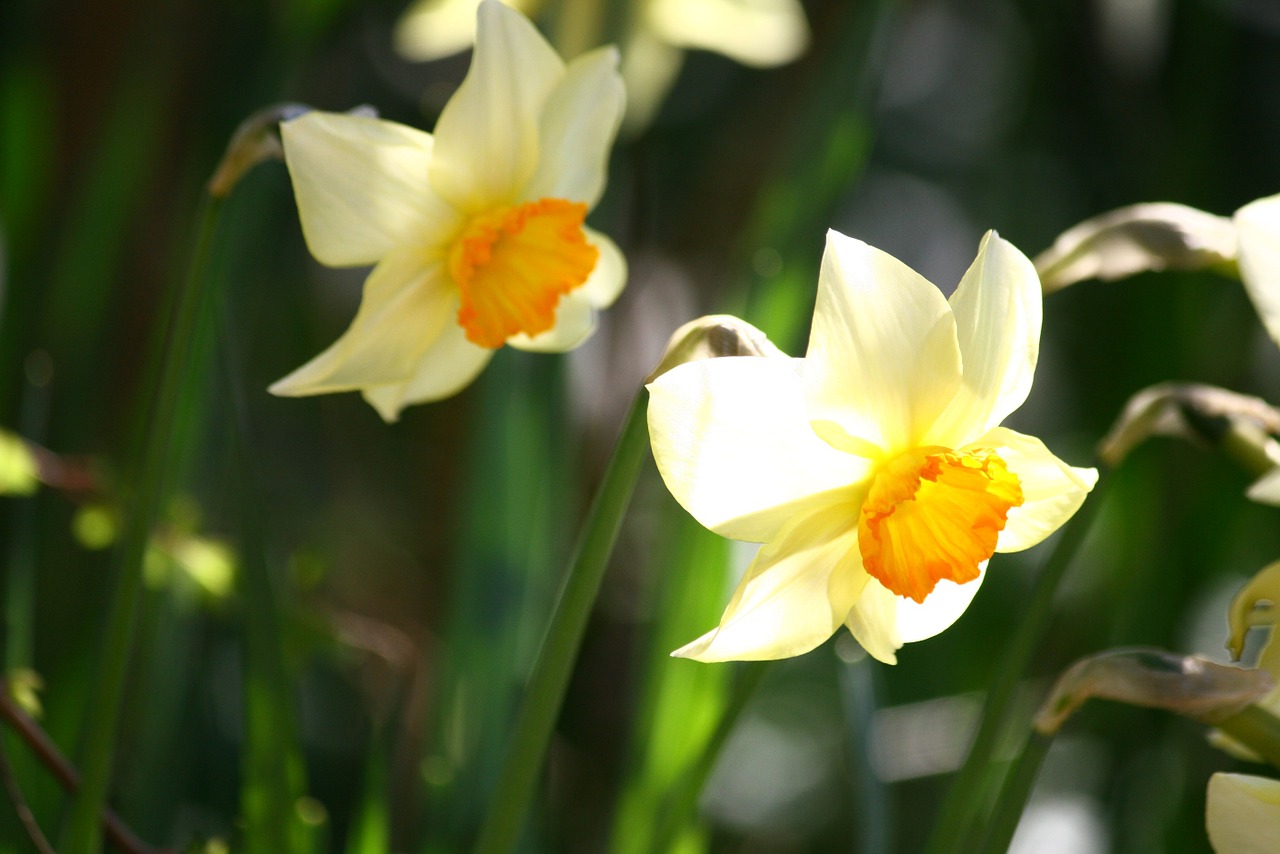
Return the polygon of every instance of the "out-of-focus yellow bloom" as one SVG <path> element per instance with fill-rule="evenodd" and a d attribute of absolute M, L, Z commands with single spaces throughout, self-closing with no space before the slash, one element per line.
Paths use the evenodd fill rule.
<path fill-rule="evenodd" d="M 993 551 L 1018 551 L 1042 541 L 1076 511 L 1097 479 L 1095 470 L 1068 467 L 1034 438 L 997 425 L 1026 399 L 1037 359 L 1041 321 L 1040 282 L 1027 258 L 993 232 L 984 237 L 977 257 L 949 301 L 931 284 L 891 256 L 854 239 L 829 231 L 807 355 L 798 359 L 726 357 L 680 365 L 650 383 L 649 426 L 658 467 L 671 493 L 700 522 L 723 536 L 764 543 L 734 595 L 718 627 L 673 654 L 705 661 L 778 658 L 806 653 L 845 624 L 870 655 L 891 664 L 900 645 L 933 636 L 953 623 L 971 602 Z"/>
<path fill-rule="evenodd" d="M 1232 218 L 1238 238 L 1238 261 L 1242 282 L 1271 337 L 1280 347 L 1280 194 L 1254 201 L 1238 210 Z"/>
<path fill-rule="evenodd" d="M 34 454 L 30 446 L 18 436 L 5 430 L 0 430 L 0 495 L 7 494 L 28 495 L 34 493 L 39 486 L 38 465 Z"/>
<path fill-rule="evenodd" d="M 630 11 L 622 40 L 623 54 L 622 72 L 629 94 L 629 126 L 642 126 L 651 118 L 680 70 L 684 49 L 699 49 L 717 52 L 747 66 L 766 67 L 781 65 L 796 59 L 808 45 L 809 31 L 799 0 L 637 0 Z M 473 11 L 478 0 L 419 0 L 412 5 L 396 27 L 395 46 L 405 56 L 414 60 L 431 60 L 459 52 L 471 44 L 475 34 Z M 503 0 L 533 17 L 548 5 L 547 0 Z M 579 10 L 562 8 L 561 15 L 573 15 Z M 597 37 L 587 33 L 584 40 L 590 45 Z"/>
<path fill-rule="evenodd" d="M 1280 617 L 1280 561 L 1275 561 L 1257 572 L 1233 598 L 1228 611 L 1229 636 L 1226 646 L 1234 660 L 1239 660 L 1243 653 L 1247 634 L 1251 628 L 1272 627 Z M 1276 643 L 1273 629 L 1262 649 L 1256 666 L 1267 673 L 1280 685 L 1280 643 Z M 1236 757 L 1252 761 L 1261 761 L 1261 757 L 1252 750 L 1216 729 L 1210 735 L 1211 743 Z M 1258 707 L 1274 716 L 1280 716 L 1280 686 L 1255 703 Z"/>
<path fill-rule="evenodd" d="M 1271 338 L 1280 346 L 1280 194 L 1254 201 L 1240 209 L 1233 217 L 1239 242 L 1238 263 L 1242 281 Z M 1254 501 L 1280 506 L 1280 465 L 1251 485 L 1248 494 Z"/>
<path fill-rule="evenodd" d="M 1206 801 L 1206 827 L 1212 847 L 1217 854 L 1274 854 L 1280 839 L 1280 781 L 1251 775 L 1228 773 L 1216 773 L 1210 777 Z"/>
<path fill-rule="evenodd" d="M 365 284 L 361 306 L 350 328 L 327 350 L 271 387 L 272 393 L 291 396 L 358 390 L 386 421 L 395 421 L 404 406 L 449 397 L 470 383 L 501 345 L 542 352 L 566 351 L 580 345 L 594 330 L 596 310 L 612 304 L 626 282 L 625 260 L 610 239 L 584 226 L 584 218 L 603 192 L 608 153 L 620 122 L 625 100 L 614 48 L 595 50 L 566 65 L 523 16 L 493 0 L 479 6 L 477 44 L 469 74 L 442 113 L 433 135 L 379 119 L 314 112 L 282 124 L 282 137 L 307 245 L 318 260 L 330 266 L 376 265 Z"/>

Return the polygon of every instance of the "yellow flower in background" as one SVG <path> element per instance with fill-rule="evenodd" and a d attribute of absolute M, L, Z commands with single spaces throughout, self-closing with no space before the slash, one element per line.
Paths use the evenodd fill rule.
<path fill-rule="evenodd" d="M 1271 338 L 1280 346 L 1280 194 L 1254 201 L 1238 210 L 1232 217 L 1238 242 L 1238 254 L 1237 261 L 1244 286 Z"/>
<path fill-rule="evenodd" d="M 1274 854 L 1280 844 L 1280 781 L 1251 775 L 1228 773 L 1216 773 L 1211 776 L 1208 786 L 1206 801 L 1206 827 L 1213 850 L 1219 854 Z"/>
<path fill-rule="evenodd" d="M 1226 646 L 1233 660 L 1239 661 L 1244 651 L 1246 636 L 1251 628 L 1269 628 L 1274 626 L 1280 613 L 1280 561 L 1275 561 L 1257 572 L 1233 598 L 1228 611 L 1229 635 Z M 1259 654 L 1255 667 L 1270 674 L 1278 686 L 1255 704 L 1264 711 L 1274 716 L 1280 716 L 1280 646 L 1272 628 Z M 1210 733 L 1210 741 L 1217 747 L 1239 758 L 1251 761 L 1264 761 L 1257 753 L 1219 730 Z"/>
<path fill-rule="evenodd" d="M 31 446 L 17 435 L 0 428 L 0 494 L 31 495 L 39 488 L 39 465 Z"/>
<path fill-rule="evenodd" d="M 769 67 L 792 62 L 807 48 L 810 32 L 799 0 L 637 0 L 631 4 L 624 23 L 622 73 L 629 94 L 628 126 L 641 127 L 651 119 L 681 68 L 684 50 L 699 49 L 720 53 L 746 66 Z M 396 50 L 411 60 L 424 61 L 451 55 L 469 47 L 475 35 L 474 12 L 477 0 L 419 0 L 411 5 L 395 29 Z M 598 0 L 588 2 L 589 11 L 566 1 L 558 4 L 560 15 L 570 18 L 568 27 L 560 25 L 562 33 L 575 28 L 589 31 L 573 34 L 572 41 L 584 47 L 596 43 L 604 12 Z M 551 5 L 547 0 L 504 0 L 507 4 L 533 17 Z"/>
<path fill-rule="evenodd" d="M 468 75 L 442 113 L 433 135 L 391 122 L 347 115 L 311 113 L 282 124 L 283 145 L 309 250 L 322 263 L 335 267 L 373 264 L 354 323 L 329 349 L 272 386 L 272 393 L 291 396 L 358 390 L 386 421 L 394 421 L 404 406 L 450 397 L 471 382 L 501 345 L 542 352 L 566 351 L 580 345 L 594 330 L 596 310 L 613 303 L 626 281 L 625 259 L 609 239 L 584 225 L 584 218 L 603 192 L 608 154 L 620 122 L 625 100 L 614 48 L 595 50 L 566 65 L 524 17 L 494 0 L 479 6 L 476 50 Z"/>
<path fill-rule="evenodd" d="M 887 253 L 829 231 L 807 355 L 803 358 L 724 357 L 680 365 L 650 383 L 649 423 L 655 460 L 670 491 L 699 522 L 726 537 L 763 543 L 716 628 L 673 654 L 703 661 L 770 659 L 798 655 L 818 646 L 844 624 L 871 656 L 891 664 L 900 645 L 934 636 L 955 621 L 973 599 L 993 551 L 1019 551 L 1043 540 L 1076 511 L 1096 481 L 1096 471 L 1067 466 L 1036 439 L 997 425 L 1028 396 L 1037 359 L 1041 321 L 1041 286 L 1028 259 L 993 232 L 984 237 L 976 259 L 949 301 L 934 286 Z"/>
<path fill-rule="evenodd" d="M 1236 228 L 1238 244 L 1238 264 L 1242 281 L 1251 300 L 1271 338 L 1280 346 L 1280 194 L 1254 201 L 1238 210 L 1232 218 Z M 1255 501 L 1280 506 L 1280 461 L 1276 466 L 1249 487 L 1248 496 Z"/>

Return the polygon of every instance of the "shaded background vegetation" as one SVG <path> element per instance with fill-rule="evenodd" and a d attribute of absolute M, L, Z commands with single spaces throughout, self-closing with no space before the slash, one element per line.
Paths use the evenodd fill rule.
<path fill-rule="evenodd" d="M 476 383 L 452 400 L 411 409 L 390 427 L 354 394 L 276 400 L 264 388 L 329 343 L 353 316 L 363 272 L 321 268 L 305 251 L 284 166 L 261 165 L 236 188 L 219 229 L 214 277 L 219 298 L 204 327 L 215 353 L 185 395 L 180 433 L 184 463 L 166 525 L 244 546 L 245 513 L 262 523 L 264 572 L 210 593 L 176 566 L 149 576 L 120 738 L 112 803 L 141 836 L 156 844 L 254 843 L 245 792 L 283 792 L 305 831 L 298 850 L 465 850 L 483 811 L 519 692 L 588 500 L 627 405 L 676 325 L 709 310 L 742 313 L 793 354 L 802 352 L 825 228 L 832 227 L 888 250 L 949 290 L 991 227 L 1032 255 L 1074 222 L 1124 203 L 1170 199 L 1222 214 L 1280 189 L 1280 10 L 1265 0 L 810 2 L 813 45 L 798 62 L 766 72 L 694 51 L 654 124 L 620 141 L 594 226 L 613 235 L 631 260 L 630 286 L 589 344 L 565 358 L 503 351 Z M 9 0 L 0 22 L 0 424 L 83 465 L 90 483 L 0 499 L 6 666 L 40 674 L 44 727 L 75 757 L 112 586 L 109 553 L 72 534 L 85 506 L 129 502 L 144 380 L 153 369 L 168 293 L 185 269 L 201 190 L 236 125 L 253 110 L 282 100 L 339 110 L 369 102 L 385 117 L 428 128 L 466 70 L 466 57 L 412 65 L 393 54 L 390 33 L 404 3 L 324 0 L 49 3 Z M 996 558 L 982 593 L 956 627 L 882 667 L 837 641 L 769 671 L 701 796 L 699 820 L 672 819 L 688 851 L 916 850 L 923 841 L 972 714 L 1045 550 Z M 649 466 L 644 473 L 572 683 L 527 844 L 530 850 L 643 850 L 673 786 L 729 698 L 736 667 L 667 660 L 664 653 L 713 626 L 746 553 L 700 530 L 676 508 Z M 1059 598 L 1058 618 L 1035 671 L 1046 678 L 1080 655 L 1131 643 L 1220 655 L 1228 595 L 1280 550 L 1276 511 L 1243 500 L 1248 478 L 1216 454 L 1163 440 L 1140 449 L 1119 472 L 1101 518 Z M 1238 283 L 1210 274 L 1145 275 L 1121 284 L 1086 283 L 1047 299 L 1038 386 L 1011 424 L 1039 435 L 1065 459 L 1082 464 L 1132 392 L 1169 378 L 1210 382 L 1280 402 L 1280 351 L 1264 334 Z M 1203 794 L 1209 772 L 1234 765 L 1205 744 L 1201 727 L 1157 713 L 1098 704 L 1072 722 L 1048 760 L 1029 814 L 1060 822 L 1071 851 L 1204 851 Z M 64 797 L 16 742 L 5 742 L 27 798 L 50 833 L 66 815 Z M 28 850 L 10 809 L 0 809 L 0 850 Z M 268 665 L 246 654 L 250 625 L 267 626 Z M 252 756 L 263 753 L 291 771 L 254 776 Z M 232 426 L 248 437 L 248 466 L 233 463 Z M 245 726 L 263 702 L 280 720 Z"/>

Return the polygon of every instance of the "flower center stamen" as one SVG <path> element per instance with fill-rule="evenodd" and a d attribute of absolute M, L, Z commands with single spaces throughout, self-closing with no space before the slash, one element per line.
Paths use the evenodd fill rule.
<path fill-rule="evenodd" d="M 979 577 L 979 564 L 991 557 L 1010 509 L 1024 503 L 1020 481 L 993 450 L 962 452 L 930 445 L 905 452 L 883 464 L 875 476 L 860 515 L 857 537 L 865 570 L 895 594 L 922 602 L 942 578 L 961 584 Z"/>
<path fill-rule="evenodd" d="M 474 216 L 451 248 L 448 260 L 449 273 L 460 290 L 461 305 L 456 319 L 470 341 L 484 347 L 499 348 L 514 334 L 536 335 L 554 327 L 556 307 L 561 297 L 585 282 L 597 263 L 599 251 L 587 241 L 583 228 L 587 205 L 558 199 L 547 198 Z"/>

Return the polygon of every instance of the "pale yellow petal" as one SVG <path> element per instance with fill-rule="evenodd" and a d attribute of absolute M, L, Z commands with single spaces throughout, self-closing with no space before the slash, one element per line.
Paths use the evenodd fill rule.
<path fill-rule="evenodd" d="M 447 323 L 431 345 L 421 356 L 410 378 L 404 382 L 363 388 L 363 397 L 388 422 L 396 422 L 402 409 L 410 405 L 441 400 L 455 395 L 472 382 L 489 362 L 495 351 L 475 345 L 466 338 L 463 330 L 454 323 Z"/>
<path fill-rule="evenodd" d="M 892 665 L 897 663 L 896 652 L 904 644 L 897 626 L 897 611 L 902 599 L 894 594 L 873 578 L 869 579 L 847 617 L 846 626 L 860 645 L 874 658 L 883 663 Z"/>
<path fill-rule="evenodd" d="M 946 579 L 942 579 L 922 603 L 894 594 L 874 578 L 870 579 L 847 621 L 847 625 L 854 637 L 872 657 L 886 664 L 896 664 L 896 651 L 904 644 L 928 639 L 949 628 L 967 609 L 985 577 L 985 561 L 981 566 L 978 578 L 960 585 Z"/>
<path fill-rule="evenodd" d="M 1251 775 L 1228 773 L 1215 773 L 1210 777 L 1206 799 L 1206 827 L 1211 845 L 1217 854 L 1274 854 L 1280 835 L 1280 781 Z"/>
<path fill-rule="evenodd" d="M 957 445 L 968 441 L 994 427 L 1025 401 L 1031 387 L 1037 361 L 1042 319 L 1042 300 L 1040 283 L 1032 263 L 1019 250 L 992 231 L 983 238 L 977 256 L 950 299 L 956 323 L 962 362 L 963 384 L 923 444 Z"/>
<path fill-rule="evenodd" d="M 1007 465 L 1009 471 L 1019 478 L 1024 500 L 1022 505 L 1010 509 L 1005 527 L 999 536 L 996 551 L 1005 553 L 1019 551 L 1035 545 L 1054 532 L 1078 510 L 1097 481 L 1097 469 L 1069 466 L 1050 452 L 1039 439 L 997 426 L 968 447 L 994 449 Z"/>
<path fill-rule="evenodd" d="M 843 494 L 862 489 L 871 467 L 867 460 L 837 451 L 816 437 L 805 418 L 802 391 L 796 370 L 800 360 L 754 357 L 722 357 L 680 365 L 650 383 L 649 428 L 655 461 L 670 492 L 701 524 L 725 536 L 759 542 L 769 541 L 795 514 L 839 500 Z M 856 510 L 848 519 L 848 528 L 856 529 Z"/>
<path fill-rule="evenodd" d="M 411 61 L 429 61 L 453 55 L 471 47 L 475 37 L 476 11 L 480 0 L 420 0 L 412 4 L 395 26 L 393 40 L 396 51 Z"/>
<path fill-rule="evenodd" d="M 547 197 L 582 202 L 593 208 L 604 190 L 609 154 L 623 116 L 626 96 L 619 71 L 617 48 L 604 47 L 579 57 L 569 64 L 564 75 L 550 93 L 542 110 L 540 124 L 540 158 L 537 169 L 524 192 L 525 197 L 530 200 Z"/>
<path fill-rule="evenodd" d="M 811 420 L 833 422 L 850 435 L 873 444 L 891 453 L 917 446 L 955 394 L 961 382 L 961 360 L 953 312 L 940 291 L 897 259 L 856 239 L 829 230 L 819 278 L 817 301 L 805 364 L 805 386 Z"/>
<path fill-rule="evenodd" d="M 476 44 L 469 73 L 443 110 L 435 128 L 435 149 L 430 168 L 431 189 L 455 206 L 471 214 L 518 201 L 539 163 L 539 119 L 546 100 L 564 74 L 564 64 L 526 17 L 494 0 L 484 0 L 479 7 Z"/>
<path fill-rule="evenodd" d="M 634 28 L 623 45 L 621 72 L 625 83 L 627 102 L 624 124 L 627 133 L 633 134 L 648 126 L 660 109 L 665 98 L 678 76 L 684 60 L 684 51 L 657 38 L 651 30 L 646 28 Z"/>
<path fill-rule="evenodd" d="M 424 259 L 420 251 L 410 249 L 395 251 L 374 269 L 365 283 L 363 297 L 356 316 L 348 330 L 325 351 L 270 387 L 270 393 L 285 396 L 301 396 L 350 390 L 404 381 L 411 377 L 423 353 L 441 334 L 444 328 L 453 326 L 451 312 L 456 310 L 456 295 L 439 260 Z"/>
<path fill-rule="evenodd" d="M 459 221 L 457 214 L 430 193 L 427 178 L 433 144 L 431 135 L 395 123 L 371 118 L 311 111 L 280 126 L 286 161 L 292 179 L 304 236 L 314 257 L 332 267 L 374 264 L 396 248 L 411 245 L 426 245 L 450 233 Z"/>
<path fill-rule="evenodd" d="M 905 597 L 899 597 L 896 619 L 899 638 L 904 643 L 918 642 L 937 635 L 954 624 L 969 606 L 985 578 L 987 565 L 985 561 L 979 565 L 979 574 L 976 579 L 960 584 L 943 578 L 921 604 Z"/>
<path fill-rule="evenodd" d="M 613 241 L 605 235 L 590 228 L 584 227 L 584 232 L 589 243 L 595 247 L 599 253 L 597 262 L 588 279 L 576 292 L 585 298 L 592 307 L 599 309 L 611 306 L 624 289 L 627 279 L 628 269 L 625 256 Z"/>
<path fill-rule="evenodd" d="M 1280 466 L 1266 473 L 1249 487 L 1246 494 L 1251 500 L 1261 503 L 1280 506 Z"/>
<path fill-rule="evenodd" d="M 552 328 L 535 336 L 520 333 L 509 338 L 506 343 L 514 348 L 531 352 L 555 353 L 573 350 L 588 340 L 596 328 L 596 311 L 580 292 L 575 291 L 561 298 L 556 308 L 555 323 Z"/>
<path fill-rule="evenodd" d="M 849 514 L 857 511 L 856 505 L 838 504 L 798 517 L 783 528 L 776 540 L 762 547 L 734 594 L 717 629 L 678 650 L 672 655 L 707 662 L 734 660 L 766 660 L 802 655 L 825 641 L 841 626 L 869 577 L 862 570 L 856 542 L 856 528 L 848 524 Z"/>
<path fill-rule="evenodd" d="M 779 65 L 794 60 L 805 50 L 809 41 L 809 29 L 800 3 L 795 0 L 651 0 L 646 7 L 646 21 L 660 38 L 679 47 L 710 50 L 723 54 L 743 64 L 763 67 Z"/>
<path fill-rule="evenodd" d="M 1244 285 L 1272 339 L 1280 346 L 1280 194 L 1255 201 L 1237 211 L 1233 218 L 1236 227 L 1239 244 L 1239 267 Z"/>

